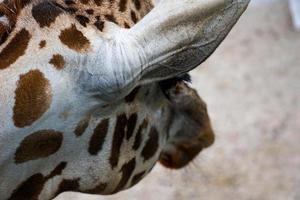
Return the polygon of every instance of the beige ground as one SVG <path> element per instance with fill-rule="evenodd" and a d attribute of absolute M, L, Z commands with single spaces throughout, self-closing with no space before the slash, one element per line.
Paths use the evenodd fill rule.
<path fill-rule="evenodd" d="M 291 25 L 291 20 L 288 14 L 287 2 L 283 0 L 278 0 L 274 2 L 261 5 L 253 4 L 248 10 L 227 39 L 210 59 L 199 68 L 193 72 L 194 85 L 208 104 L 212 120 L 217 136 L 217 140 L 214 146 L 202 153 L 196 161 L 186 169 L 181 171 L 170 171 L 157 166 L 153 172 L 137 186 L 130 190 L 111 197 L 103 197 L 65 193 L 55 200 L 213 200 L 300 200 L 300 32 L 293 32 Z"/>

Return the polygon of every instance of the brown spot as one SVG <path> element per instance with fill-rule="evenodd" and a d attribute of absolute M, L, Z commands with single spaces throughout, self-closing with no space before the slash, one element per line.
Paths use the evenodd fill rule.
<path fill-rule="evenodd" d="M 55 68 L 59 70 L 64 68 L 65 64 L 65 60 L 64 60 L 63 56 L 60 55 L 60 54 L 57 54 L 53 55 L 53 56 L 49 62 L 50 64 L 54 65 Z"/>
<path fill-rule="evenodd" d="M 144 162 L 145 161 L 149 159 L 154 156 L 154 155 L 158 149 L 159 145 L 159 135 L 156 128 L 155 127 L 151 127 L 149 134 L 149 138 L 144 147 L 141 154 L 144 158 Z"/>
<path fill-rule="evenodd" d="M 76 3 L 72 0 L 65 0 L 65 4 L 68 5 L 74 5 Z"/>
<path fill-rule="evenodd" d="M 42 28 L 46 26 L 46 27 L 50 27 L 51 23 L 55 22 L 56 18 L 62 13 L 62 10 L 54 5 L 47 1 L 42 1 L 44 2 L 40 3 L 32 8 L 32 15 L 33 17 L 37 22 L 40 26 Z"/>
<path fill-rule="evenodd" d="M 104 27 L 104 23 L 105 22 L 101 21 L 100 16 L 96 16 L 96 22 L 94 24 L 98 30 L 103 31 Z"/>
<path fill-rule="evenodd" d="M 85 193 L 92 194 L 103 194 L 104 190 L 106 189 L 107 185 L 106 183 L 101 183 L 99 184 L 95 187 L 93 189 L 87 190 L 86 189 Z"/>
<path fill-rule="evenodd" d="M 117 24 L 116 19 L 113 15 L 106 15 L 105 18 L 109 21 Z"/>
<path fill-rule="evenodd" d="M 125 188 L 123 187 L 125 187 L 133 172 L 135 168 L 136 164 L 135 158 L 134 158 L 127 163 L 123 165 L 120 171 L 121 173 L 122 171 L 122 177 L 119 183 L 115 189 L 113 193 L 119 192 L 121 190 Z"/>
<path fill-rule="evenodd" d="M 131 92 L 131 93 L 126 96 L 125 99 L 126 102 L 129 103 L 133 102 L 135 98 L 139 91 L 140 87 L 139 85 L 138 87 L 134 88 Z"/>
<path fill-rule="evenodd" d="M 127 124 L 126 139 L 129 140 L 133 134 L 135 126 L 136 126 L 137 118 L 137 114 L 135 113 L 133 114 L 131 114 L 128 120 Z"/>
<path fill-rule="evenodd" d="M 143 123 L 139 126 L 135 139 L 133 147 L 134 150 L 138 150 L 141 144 L 143 135 L 143 130 L 147 129 L 148 125 L 148 123 L 147 119 L 144 119 Z"/>
<path fill-rule="evenodd" d="M 30 177 L 25 181 L 18 186 L 13 192 L 9 200 L 23 200 L 27 199 L 34 200 L 38 200 L 39 195 L 43 189 L 45 182 L 49 179 L 53 178 L 54 176 L 61 175 L 61 174 L 67 163 L 65 162 L 61 162 L 49 175 L 45 177 L 40 173 L 35 174 Z"/>
<path fill-rule="evenodd" d="M 60 183 L 57 191 L 56 194 L 57 195 L 64 192 L 69 191 L 78 191 L 79 187 L 79 181 L 80 179 L 78 178 L 76 179 L 71 180 L 69 179 L 63 179 L 61 183 Z"/>
<path fill-rule="evenodd" d="M 62 174 L 62 172 L 65 168 L 67 164 L 66 162 L 61 162 L 49 175 L 44 178 L 49 179 L 50 179 L 54 177 Z"/>
<path fill-rule="evenodd" d="M 133 0 L 135 6 L 137 10 L 140 10 L 141 9 L 141 5 L 140 0 Z"/>
<path fill-rule="evenodd" d="M 85 52 L 90 47 L 90 43 L 88 39 L 84 36 L 82 32 L 78 30 L 74 24 L 69 28 L 65 29 L 61 31 L 61 33 L 59 37 L 62 43 L 69 47 L 69 48 L 74 50 L 78 52 Z"/>
<path fill-rule="evenodd" d="M 124 28 L 130 29 L 128 28 L 132 27 L 126 22 L 124 22 Z"/>
<path fill-rule="evenodd" d="M 86 27 L 86 25 L 90 22 L 89 18 L 86 17 L 82 15 L 78 15 L 75 17 L 80 24 L 85 27 Z"/>
<path fill-rule="evenodd" d="M 4 43 L 6 40 L 8 36 L 11 31 L 10 29 L 11 29 L 9 25 L 4 24 L 0 22 L 0 45 Z M 0 16 L 2 15 L 1 10 L 1 5 L 0 8 Z"/>
<path fill-rule="evenodd" d="M 101 6 L 103 1 L 104 0 L 94 0 L 94 1 L 97 6 Z"/>
<path fill-rule="evenodd" d="M 76 8 L 72 7 L 68 7 L 66 8 L 61 5 L 61 4 L 54 2 L 51 3 L 54 4 L 56 7 L 61 9 L 65 11 L 70 14 L 74 14 L 79 10 Z"/>
<path fill-rule="evenodd" d="M 94 10 L 92 9 L 87 9 L 86 12 L 87 14 L 92 15 L 94 14 Z"/>
<path fill-rule="evenodd" d="M 123 12 L 126 11 L 127 1 L 128 0 L 120 0 L 119 5 L 119 11 Z"/>
<path fill-rule="evenodd" d="M 79 122 L 76 127 L 74 131 L 75 135 L 78 137 L 82 135 L 85 131 L 87 128 L 89 124 L 90 118 L 91 116 L 90 115 L 84 118 L 80 121 Z"/>
<path fill-rule="evenodd" d="M 15 104 L 13 108 L 14 113 L 13 117 L 14 123 L 16 127 L 23 127 L 28 126 L 32 124 L 37 120 L 47 111 L 50 106 L 52 100 L 52 96 L 50 84 L 48 80 L 44 77 L 43 73 L 38 70 L 32 70 L 27 73 L 23 75 L 20 75 L 20 78 L 17 84 L 17 88 L 15 92 Z"/>
<path fill-rule="evenodd" d="M 132 9 L 131 11 L 131 18 L 133 22 L 133 23 L 137 23 L 138 19 L 136 14 Z"/>
<path fill-rule="evenodd" d="M 81 0 L 79 1 L 83 4 L 88 4 L 89 2 L 89 0 Z"/>
<path fill-rule="evenodd" d="M 8 67 L 12 64 L 15 63 L 20 56 L 24 55 L 26 49 L 31 38 L 31 36 L 27 30 L 23 29 L 21 30 L 20 30 L 4 48 L 0 53 L 0 61 L 1 59 L 0 66 L 0 70 Z"/>
<path fill-rule="evenodd" d="M 19 164 L 27 161 L 34 160 L 42 158 L 47 157 L 57 152 L 61 146 L 63 138 L 63 133 L 52 130 L 42 130 L 34 133 L 24 138 L 20 145 L 16 151 L 15 156 L 15 163 Z"/>
<path fill-rule="evenodd" d="M 112 144 L 110 159 L 109 160 L 112 168 L 114 168 L 118 165 L 120 153 L 120 149 L 126 134 L 127 141 L 128 140 L 129 140 L 131 136 L 132 136 L 136 125 L 137 119 L 137 114 L 135 113 L 131 114 L 128 120 L 125 112 L 117 117 L 117 120 L 114 132 Z"/>
<path fill-rule="evenodd" d="M 133 176 L 131 183 L 131 186 L 133 186 L 137 184 L 137 183 L 141 181 L 141 179 L 145 176 L 146 172 L 147 171 L 143 171 L 143 172 L 137 174 Z"/>
<path fill-rule="evenodd" d="M 40 41 L 39 45 L 40 49 L 44 48 L 46 46 L 46 42 L 47 41 L 44 40 Z"/>
<path fill-rule="evenodd" d="M 94 130 L 94 132 L 90 140 L 89 144 L 89 148 L 88 150 L 91 155 L 97 155 L 102 149 L 103 144 L 105 140 L 105 138 L 108 132 L 109 124 L 109 119 L 105 119 L 101 121 Z"/>
<path fill-rule="evenodd" d="M 114 168 L 118 165 L 120 152 L 120 149 L 125 136 L 125 129 L 127 122 L 127 118 L 125 114 L 122 114 L 118 116 L 117 119 L 115 130 L 114 132 L 112 145 L 110 158 L 109 160 L 112 168 Z"/>
<path fill-rule="evenodd" d="M 40 173 L 37 173 L 28 178 L 28 179 L 19 185 L 13 192 L 9 200 L 24 200 L 22 199 L 38 200 L 38 197 L 42 190 L 44 186 L 45 180 L 44 176 Z"/>

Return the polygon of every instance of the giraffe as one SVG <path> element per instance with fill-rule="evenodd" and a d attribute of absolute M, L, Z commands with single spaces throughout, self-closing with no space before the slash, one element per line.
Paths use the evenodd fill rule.
<path fill-rule="evenodd" d="M 199 65 L 213 52 L 226 36 L 247 7 L 250 0 L 163 0 L 156 4 L 150 0 L 0 0 L 0 198 L 12 200 L 21 199 L 38 200 L 48 200 L 65 191 L 73 191 L 94 194 L 113 194 L 133 186 L 145 177 L 158 161 L 167 168 L 178 169 L 187 165 L 205 148 L 209 147 L 214 141 L 214 135 L 205 103 L 189 84 L 189 77 L 185 73 Z"/>

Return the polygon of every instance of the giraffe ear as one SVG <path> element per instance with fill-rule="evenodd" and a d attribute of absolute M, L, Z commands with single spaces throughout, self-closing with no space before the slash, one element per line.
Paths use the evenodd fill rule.
<path fill-rule="evenodd" d="M 100 39 L 99 52 L 97 52 L 97 56 L 93 56 L 91 67 L 88 71 L 87 75 L 88 79 L 81 81 L 87 84 L 86 88 L 92 88 L 93 91 L 101 91 L 101 99 L 109 99 L 122 98 L 127 94 L 137 85 L 171 78 L 179 75 L 191 70 L 196 67 L 212 54 L 230 31 L 246 8 L 250 0 L 160 0 L 153 10 L 134 26 L 130 29 L 124 29 L 114 26 L 108 26 L 105 34 Z M 98 65 L 94 63 L 94 58 L 101 57 Z M 92 67 L 94 66 L 103 66 L 101 67 Z"/>
<path fill-rule="evenodd" d="M 153 10 L 129 31 L 129 35 L 135 39 L 135 43 L 140 47 L 137 58 L 142 58 L 143 66 L 135 66 L 140 70 L 140 82 L 149 82 L 155 80 L 167 79 L 189 71 L 196 67 L 209 57 L 223 40 L 230 31 L 246 8 L 250 0 L 160 0 Z"/>

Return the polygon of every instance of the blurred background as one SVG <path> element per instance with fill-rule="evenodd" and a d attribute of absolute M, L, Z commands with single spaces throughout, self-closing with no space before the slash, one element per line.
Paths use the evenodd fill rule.
<path fill-rule="evenodd" d="M 238 23 L 224 42 L 210 58 L 198 68 L 192 72 L 193 84 L 207 104 L 217 138 L 215 144 L 210 148 L 202 152 L 198 158 L 193 163 L 183 170 L 175 171 L 165 169 L 158 164 L 151 173 L 136 186 L 129 190 L 113 196 L 105 197 L 72 193 L 64 193 L 54 200 L 300 200 L 300 30 L 296 31 L 293 21 L 297 24 L 297 18 L 292 18 L 291 9 L 296 15 L 300 13 L 299 6 L 300 0 L 291 0 L 292 4 L 287 0 L 252 0 L 251 4 Z"/>

